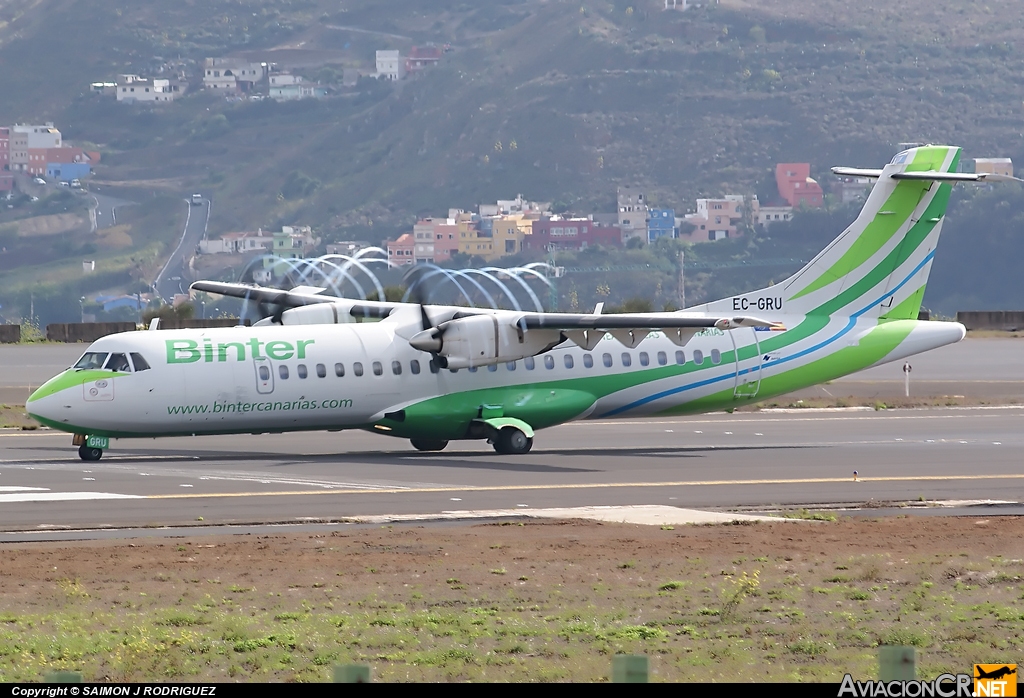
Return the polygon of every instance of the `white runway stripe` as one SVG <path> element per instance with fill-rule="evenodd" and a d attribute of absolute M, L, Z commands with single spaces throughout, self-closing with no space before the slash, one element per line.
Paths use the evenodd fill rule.
<path fill-rule="evenodd" d="M 0 486 L 0 493 L 20 492 L 39 491 L 50 491 L 46 488 L 34 487 L 12 486 Z"/>
<path fill-rule="evenodd" d="M 24 491 L 14 493 L 0 494 L 0 504 L 8 503 L 39 502 L 80 501 L 114 499 L 138 499 L 143 497 L 135 495 L 130 495 L 101 492 L 62 492 L 40 491 Z M 25 488 L 40 490 L 44 488 Z"/>

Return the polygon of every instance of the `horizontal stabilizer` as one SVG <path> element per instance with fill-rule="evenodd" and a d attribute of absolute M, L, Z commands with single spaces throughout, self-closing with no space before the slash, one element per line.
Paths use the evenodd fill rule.
<path fill-rule="evenodd" d="M 993 173 L 973 173 L 930 171 L 910 171 L 906 172 L 894 172 L 890 175 L 892 179 L 901 180 L 964 182 L 1000 182 L 1009 181 L 1024 182 L 1024 180 L 1008 175 Z M 834 167 L 830 169 L 835 175 L 853 177 L 876 178 L 882 177 L 883 169 L 871 169 L 840 167 Z"/>

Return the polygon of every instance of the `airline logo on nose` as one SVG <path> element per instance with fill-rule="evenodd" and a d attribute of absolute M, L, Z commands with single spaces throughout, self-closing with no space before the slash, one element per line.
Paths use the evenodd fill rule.
<path fill-rule="evenodd" d="M 209 339 L 203 339 L 201 347 L 199 342 L 187 339 L 165 340 L 168 364 L 174 364 L 226 362 L 230 357 L 238 361 L 245 361 L 249 358 L 259 358 L 266 357 L 273 360 L 306 359 L 306 348 L 316 340 L 298 340 L 294 343 L 282 340 L 265 342 L 254 338 L 241 342 L 228 342 L 214 343 Z"/>

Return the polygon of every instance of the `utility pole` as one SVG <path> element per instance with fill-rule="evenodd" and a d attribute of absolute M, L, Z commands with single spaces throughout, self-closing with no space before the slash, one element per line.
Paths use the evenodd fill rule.
<path fill-rule="evenodd" d="M 682 310 L 686 308 L 685 288 L 684 261 L 684 251 L 679 251 L 679 297 Z"/>

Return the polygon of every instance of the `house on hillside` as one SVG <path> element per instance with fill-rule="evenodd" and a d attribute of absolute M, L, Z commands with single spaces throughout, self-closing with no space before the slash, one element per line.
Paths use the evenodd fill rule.
<path fill-rule="evenodd" d="M 269 66 L 264 62 L 253 62 L 242 59 L 221 57 L 222 58 L 206 58 L 204 62 L 203 84 L 205 89 L 228 93 L 251 93 L 255 92 L 257 85 L 265 81 L 269 71 Z"/>
<path fill-rule="evenodd" d="M 974 158 L 975 168 L 975 173 L 986 173 L 1003 175 L 1013 177 L 1013 164 L 1011 158 L 1001 157 L 1003 158 Z"/>
<path fill-rule="evenodd" d="M 706 198 L 697 200 L 696 212 L 685 216 L 684 221 L 693 227 L 686 233 L 680 233 L 679 238 L 694 242 L 713 241 L 737 237 L 739 233 L 738 225 L 742 222 L 744 215 L 744 195 L 727 195 L 716 199 Z M 755 196 L 752 203 L 757 201 Z"/>
<path fill-rule="evenodd" d="M 816 181 L 810 177 L 810 163 L 779 163 L 776 167 L 776 182 L 780 196 L 788 202 L 790 206 L 797 208 L 804 206 L 810 208 L 816 208 L 822 206 L 824 202 L 823 190 Z"/>
<path fill-rule="evenodd" d="M 675 225 L 676 217 L 674 209 L 652 209 L 648 211 L 647 231 L 648 229 L 647 240 L 649 243 L 661 238 L 676 238 L 676 229 Z"/>
<path fill-rule="evenodd" d="M 182 95 L 188 90 L 186 81 L 157 78 L 143 78 L 137 75 L 124 74 L 119 77 L 115 87 L 116 101 L 121 102 L 169 102 Z"/>
<path fill-rule="evenodd" d="M 433 45 L 429 45 L 421 47 L 413 46 L 410 51 L 405 61 L 406 73 L 413 74 L 437 64 L 441 59 L 443 52 L 441 48 Z"/>
<path fill-rule="evenodd" d="M 393 266 L 400 266 L 411 265 L 415 263 L 414 255 L 415 241 L 412 234 L 408 233 L 402 235 L 395 241 L 387 241 L 388 259 L 389 263 Z"/>
<path fill-rule="evenodd" d="M 630 186 L 620 186 L 617 190 L 617 200 L 618 226 L 622 233 L 622 239 L 624 243 L 634 237 L 647 238 L 647 228 L 648 208 L 644 194 L 638 187 Z"/>
<path fill-rule="evenodd" d="M 597 245 L 620 247 L 625 239 L 625 232 L 617 226 L 601 226 L 589 218 L 565 218 L 555 215 L 531 221 L 531 234 L 523 237 L 523 249 L 549 251 L 557 249 L 569 249 L 578 250 Z"/>
<path fill-rule="evenodd" d="M 378 50 L 376 53 L 376 74 L 378 78 L 384 78 L 391 81 L 397 81 L 403 79 L 406 74 L 405 62 L 402 58 L 400 51 L 396 50 Z"/>
<path fill-rule="evenodd" d="M 256 232 L 233 232 L 225 233 L 220 239 L 209 239 L 200 241 L 198 248 L 198 254 L 240 254 L 261 251 L 270 251 L 273 246 L 273 236 L 264 234 L 261 228 Z"/>

